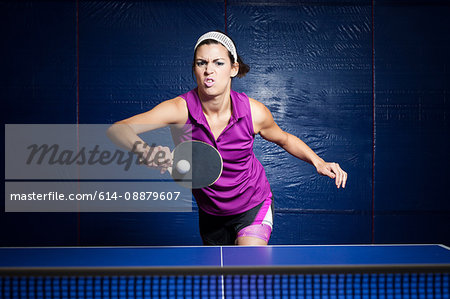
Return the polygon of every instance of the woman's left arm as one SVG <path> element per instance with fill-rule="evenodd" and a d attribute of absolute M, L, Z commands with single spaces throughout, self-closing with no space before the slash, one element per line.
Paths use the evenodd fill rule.
<path fill-rule="evenodd" d="M 318 173 L 329 177 L 336 180 L 335 181 L 337 188 L 341 187 L 345 188 L 347 179 L 347 173 L 336 163 L 326 162 L 321 158 L 307 145 L 297 137 L 284 131 L 276 124 L 270 111 L 261 103 L 253 99 L 250 99 L 252 117 L 255 134 L 259 134 L 265 139 L 274 143 L 275 143 L 292 155 L 315 166 Z"/>

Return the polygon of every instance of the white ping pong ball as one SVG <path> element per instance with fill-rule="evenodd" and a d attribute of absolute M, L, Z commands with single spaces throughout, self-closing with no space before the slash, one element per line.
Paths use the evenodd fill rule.
<path fill-rule="evenodd" d="M 176 167 L 177 171 L 181 174 L 186 174 L 190 169 L 190 163 L 186 160 L 179 160 L 177 163 Z"/>

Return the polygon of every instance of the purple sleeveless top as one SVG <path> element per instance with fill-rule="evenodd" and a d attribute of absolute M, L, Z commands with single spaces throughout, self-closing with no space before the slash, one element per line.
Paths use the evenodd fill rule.
<path fill-rule="evenodd" d="M 244 212 L 256 206 L 272 195 L 263 167 L 256 157 L 253 151 L 253 144 L 255 136 L 252 121 L 249 97 L 245 94 L 231 90 L 232 114 L 229 123 L 217 139 L 215 140 L 202 109 L 201 103 L 197 93 L 197 88 L 180 96 L 186 101 L 189 113 L 187 122 L 184 128 L 185 132 L 191 131 L 193 140 L 203 141 L 215 147 L 220 153 L 223 159 L 223 171 L 221 177 L 211 186 L 205 188 L 192 190 L 198 205 L 203 211 L 215 215 L 232 215 Z M 183 141 L 183 134 L 174 134 L 174 142 L 178 143 Z"/>

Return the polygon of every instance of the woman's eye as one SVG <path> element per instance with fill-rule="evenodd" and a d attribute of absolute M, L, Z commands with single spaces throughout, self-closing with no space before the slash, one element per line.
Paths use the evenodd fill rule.
<path fill-rule="evenodd" d="M 207 63 L 206 62 L 202 61 L 197 61 L 197 66 L 203 66 Z"/>
<path fill-rule="evenodd" d="M 215 63 L 219 66 L 223 66 L 224 64 L 224 62 L 221 62 L 219 61 Z"/>

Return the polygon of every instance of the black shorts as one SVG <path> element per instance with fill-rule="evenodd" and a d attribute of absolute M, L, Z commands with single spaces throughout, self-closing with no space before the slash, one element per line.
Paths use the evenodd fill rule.
<path fill-rule="evenodd" d="M 239 214 L 226 216 L 218 216 L 209 214 L 199 209 L 199 224 L 200 232 L 204 245 L 235 245 L 235 242 L 237 234 L 240 230 L 252 224 L 256 217 L 264 202 L 247 211 Z M 273 196 L 271 206 L 273 212 Z"/>

